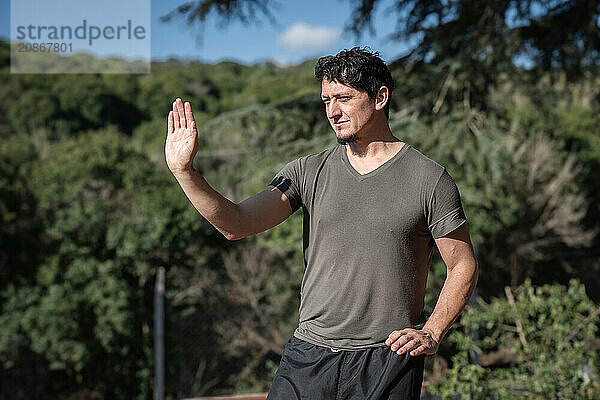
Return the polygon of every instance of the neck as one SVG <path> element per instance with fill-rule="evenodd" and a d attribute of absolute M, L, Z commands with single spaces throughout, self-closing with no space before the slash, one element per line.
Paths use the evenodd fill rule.
<path fill-rule="evenodd" d="M 360 135 L 354 142 L 350 143 L 346 146 L 348 155 L 351 156 L 361 158 L 369 158 L 384 157 L 389 154 L 396 152 L 402 143 L 401 140 L 393 136 L 386 119 L 386 123 L 378 129 L 372 129 L 364 135 Z"/>

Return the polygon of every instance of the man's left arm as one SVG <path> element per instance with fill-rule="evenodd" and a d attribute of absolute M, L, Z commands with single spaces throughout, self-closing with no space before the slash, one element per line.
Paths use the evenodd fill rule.
<path fill-rule="evenodd" d="M 471 243 L 466 221 L 451 233 L 435 240 L 437 246 L 441 256 L 447 268 L 447 275 L 434 310 L 422 329 L 418 330 L 408 328 L 403 330 L 393 331 L 385 342 L 391 349 L 399 354 L 410 352 L 411 357 L 423 354 L 433 355 L 438 351 L 439 344 L 456 319 L 468 302 L 477 282 L 478 276 L 478 268 Z"/>

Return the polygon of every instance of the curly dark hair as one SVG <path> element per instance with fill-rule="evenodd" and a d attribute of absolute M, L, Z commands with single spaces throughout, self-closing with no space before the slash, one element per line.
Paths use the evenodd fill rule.
<path fill-rule="evenodd" d="M 384 109 L 386 117 L 389 117 L 389 110 L 391 94 L 394 89 L 394 82 L 390 72 L 386 64 L 380 57 L 379 52 L 372 52 L 366 48 L 354 47 L 349 50 L 345 49 L 334 56 L 326 56 L 319 59 L 315 67 L 315 77 L 317 81 L 322 82 L 323 78 L 341 83 L 366 92 L 370 98 L 374 98 L 377 93 L 382 86 L 387 86 L 390 96 Z"/>

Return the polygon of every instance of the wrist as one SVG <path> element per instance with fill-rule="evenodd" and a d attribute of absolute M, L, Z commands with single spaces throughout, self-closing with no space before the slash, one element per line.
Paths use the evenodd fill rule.
<path fill-rule="evenodd" d="M 444 330 L 433 326 L 429 326 L 426 324 L 421 330 L 427 333 L 439 344 L 443 338 L 444 334 Z"/>
<path fill-rule="evenodd" d="M 190 165 L 185 167 L 179 168 L 175 168 L 171 169 L 172 174 L 178 179 L 181 178 L 179 177 L 184 178 L 188 177 L 192 175 L 196 172 L 193 167 L 193 166 Z"/>

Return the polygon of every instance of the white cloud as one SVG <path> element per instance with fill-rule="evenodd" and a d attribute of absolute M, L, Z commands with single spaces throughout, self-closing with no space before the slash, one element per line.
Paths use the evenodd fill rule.
<path fill-rule="evenodd" d="M 277 39 L 277 43 L 281 46 L 289 50 L 316 49 L 324 47 L 338 40 L 341 36 L 341 30 L 324 27 L 310 26 L 304 23 L 295 23 L 281 34 Z"/>

